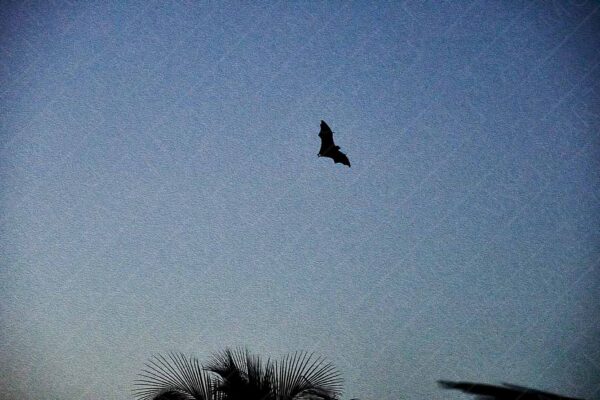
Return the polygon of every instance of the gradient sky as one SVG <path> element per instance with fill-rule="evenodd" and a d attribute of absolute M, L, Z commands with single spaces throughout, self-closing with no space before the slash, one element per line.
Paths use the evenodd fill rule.
<path fill-rule="evenodd" d="M 52 1 L 4 3 L 0 10 L 1 121 L 0 152 L 0 390 L 3 399 L 131 399 L 132 383 L 150 355 L 175 350 L 203 358 L 225 347 L 242 345 L 262 355 L 277 357 L 296 350 L 314 351 L 334 362 L 345 379 L 345 397 L 367 400 L 430 399 L 467 399 L 462 393 L 439 390 L 436 379 L 508 382 L 590 399 L 600 399 L 600 3 L 593 0 L 532 2 L 510 1 L 303 2 L 217 3 L 142 1 L 86 2 Z M 319 120 L 327 120 L 353 168 L 317 158 Z"/>

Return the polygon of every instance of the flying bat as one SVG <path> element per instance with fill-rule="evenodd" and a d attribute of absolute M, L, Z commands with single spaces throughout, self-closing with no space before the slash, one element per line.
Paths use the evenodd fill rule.
<path fill-rule="evenodd" d="M 328 157 L 333 159 L 335 163 L 341 163 L 350 167 L 350 162 L 347 156 L 343 152 L 339 151 L 340 147 L 335 145 L 333 138 L 333 133 L 329 126 L 324 122 L 326 121 L 321 120 L 319 136 L 321 139 L 321 147 L 317 157 Z"/>
<path fill-rule="evenodd" d="M 452 389 L 459 390 L 465 393 L 476 395 L 478 399 L 493 400 L 582 400 L 541 391 L 525 387 L 505 383 L 501 386 L 469 382 L 438 381 L 439 385 L 446 389 Z"/>

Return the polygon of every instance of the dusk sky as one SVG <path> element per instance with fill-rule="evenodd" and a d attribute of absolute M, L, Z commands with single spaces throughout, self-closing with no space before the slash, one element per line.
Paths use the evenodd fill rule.
<path fill-rule="evenodd" d="M 27 1 L 1 2 L 0 26 L 0 399 L 132 400 L 133 382 L 151 355 L 177 351 L 203 359 L 227 347 L 245 346 L 255 353 L 276 358 L 297 350 L 313 351 L 333 362 L 345 380 L 343 400 L 470 399 L 462 393 L 440 389 L 437 379 L 517 384 L 589 400 L 600 399 L 600 2 L 590 0 L 557 1 L 417 1 L 365 2 Z M 352 168 L 319 157 L 319 121 L 326 120 Z"/>

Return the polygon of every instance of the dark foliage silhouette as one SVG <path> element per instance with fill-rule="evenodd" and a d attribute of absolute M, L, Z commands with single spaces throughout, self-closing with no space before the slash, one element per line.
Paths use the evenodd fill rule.
<path fill-rule="evenodd" d="M 196 358 L 190 358 L 178 353 L 172 353 L 166 357 L 159 355 L 151 358 L 135 383 L 134 396 L 140 400 L 308 400 L 337 400 L 341 394 L 341 379 L 334 367 L 323 359 L 304 352 L 299 352 L 286 356 L 282 360 L 273 362 L 269 360 L 263 361 L 259 356 L 253 355 L 244 349 L 232 350 L 226 349 L 222 352 L 215 354 L 210 362 L 203 366 Z"/>
<path fill-rule="evenodd" d="M 154 400 L 188 400 L 189 398 L 186 394 L 179 392 L 170 390 L 159 393 L 156 397 L 155 395 Z"/>
<path fill-rule="evenodd" d="M 335 145 L 333 138 L 333 133 L 329 126 L 324 122 L 326 121 L 321 120 L 319 136 L 321 139 L 321 146 L 320 150 L 318 154 L 319 157 L 328 157 L 333 159 L 335 163 L 341 163 L 350 167 L 350 162 L 347 156 L 343 152 L 339 151 L 340 147 Z"/>
<path fill-rule="evenodd" d="M 273 371 L 269 360 L 264 367 L 258 356 L 251 355 L 246 351 L 233 352 L 228 349 L 223 352 L 214 356 L 212 362 L 205 368 L 219 376 L 215 389 L 219 393 L 223 394 L 226 399 L 231 400 L 255 399 L 274 400 L 274 394 Z"/>
<path fill-rule="evenodd" d="M 500 386 L 479 383 L 467 382 L 460 382 L 444 381 L 438 381 L 439 385 L 446 389 L 452 389 L 459 390 L 465 393 L 475 395 L 480 399 L 493 400 L 491 399 L 500 400 L 583 400 L 541 391 L 525 387 L 505 383 Z"/>

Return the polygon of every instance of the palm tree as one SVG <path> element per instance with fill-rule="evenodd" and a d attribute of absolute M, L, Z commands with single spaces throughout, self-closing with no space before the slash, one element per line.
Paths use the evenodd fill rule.
<path fill-rule="evenodd" d="M 299 352 L 286 356 L 279 362 L 266 361 L 244 349 L 227 349 L 215 355 L 205 367 L 194 357 L 189 358 L 180 353 L 171 353 L 166 357 L 158 355 L 151 358 L 135 383 L 134 395 L 139 400 L 337 400 L 341 394 L 342 382 L 339 374 L 333 366 L 322 358 L 303 352 Z"/>

